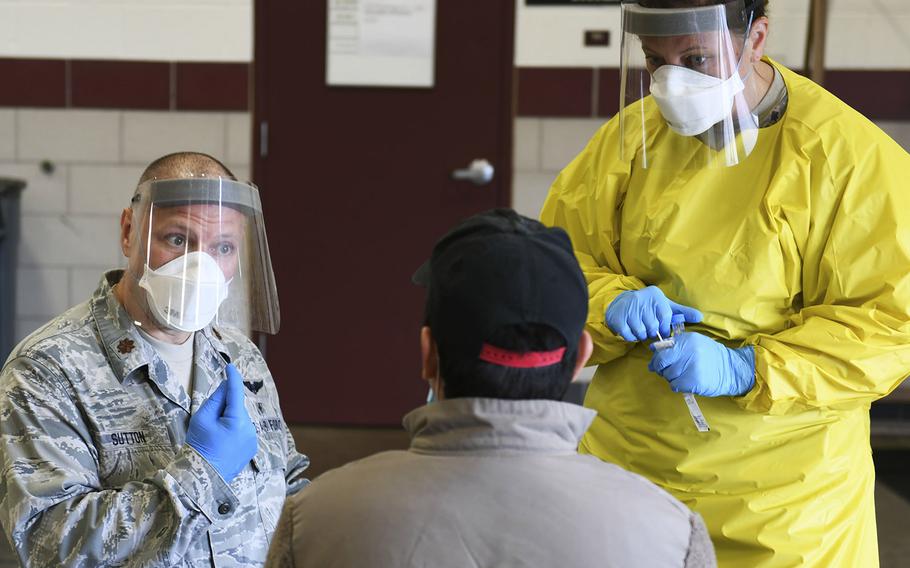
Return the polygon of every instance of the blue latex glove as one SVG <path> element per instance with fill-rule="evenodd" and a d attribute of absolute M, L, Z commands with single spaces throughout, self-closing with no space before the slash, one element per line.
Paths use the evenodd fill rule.
<path fill-rule="evenodd" d="M 754 348 L 750 346 L 732 349 L 702 334 L 691 332 L 686 332 L 674 337 L 675 346 L 654 353 L 648 368 L 668 380 L 673 391 L 711 397 L 744 395 L 750 391 L 754 385 L 755 366 L 754 357 Z"/>
<path fill-rule="evenodd" d="M 658 330 L 664 339 L 670 336 L 671 317 L 675 313 L 682 314 L 685 318 L 686 323 L 699 323 L 702 319 L 702 314 L 697 310 L 668 300 L 662 291 L 655 286 L 649 286 L 641 290 L 622 292 L 608 307 L 605 314 L 605 324 L 616 334 L 631 342 L 657 337 Z"/>
<path fill-rule="evenodd" d="M 244 389 L 242 377 L 234 365 L 230 364 L 226 367 L 227 377 L 191 417 L 185 442 L 192 447 L 215 468 L 225 481 L 230 482 L 256 454 L 258 447 L 258 440 L 255 428 L 244 405 Z"/>

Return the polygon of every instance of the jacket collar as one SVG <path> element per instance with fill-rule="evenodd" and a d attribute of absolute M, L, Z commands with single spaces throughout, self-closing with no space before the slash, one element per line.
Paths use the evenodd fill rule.
<path fill-rule="evenodd" d="M 411 412 L 404 417 L 403 424 L 411 436 L 411 451 L 428 453 L 475 452 L 506 454 L 539 453 L 544 454 L 567 454 L 576 452 L 579 441 L 596 416 L 596 412 L 573 404 L 547 400 L 513 400 L 478 398 L 459 398 L 430 403 Z"/>

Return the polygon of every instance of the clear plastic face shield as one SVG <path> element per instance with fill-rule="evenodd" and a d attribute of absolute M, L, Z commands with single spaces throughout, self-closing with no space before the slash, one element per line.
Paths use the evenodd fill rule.
<path fill-rule="evenodd" d="M 130 268 L 146 296 L 149 314 L 161 327 L 186 332 L 196 331 L 211 324 L 276 334 L 280 323 L 278 300 L 258 191 L 254 185 L 218 177 L 153 180 L 140 184 L 132 201 L 133 218 L 131 239 Z"/>
<path fill-rule="evenodd" d="M 753 67 L 745 56 L 752 22 L 752 11 L 743 0 L 722 4 L 685 8 L 646 8 L 632 2 L 622 3 L 623 38 L 622 43 L 620 117 L 622 159 L 644 168 L 693 169 L 734 166 L 742 162 L 753 150 L 759 136 L 758 119 L 752 114 L 744 89 Z"/>

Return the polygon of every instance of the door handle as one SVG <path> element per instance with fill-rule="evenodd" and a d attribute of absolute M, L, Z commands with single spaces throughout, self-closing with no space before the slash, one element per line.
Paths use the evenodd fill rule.
<path fill-rule="evenodd" d="M 495 169 L 493 165 L 485 159 L 476 159 L 471 162 L 468 168 L 462 169 L 458 169 L 452 172 L 452 179 L 464 181 L 469 181 L 477 185 L 485 185 L 490 183 L 494 177 Z"/>

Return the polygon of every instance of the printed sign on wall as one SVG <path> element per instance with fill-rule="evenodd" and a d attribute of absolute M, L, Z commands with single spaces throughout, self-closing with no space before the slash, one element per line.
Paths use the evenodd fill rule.
<path fill-rule="evenodd" d="M 328 20 L 326 81 L 329 86 L 433 87 L 434 82 L 436 0 L 328 0 Z"/>
<path fill-rule="evenodd" d="M 525 0 L 527 6 L 579 6 L 602 5 L 616 5 L 621 3 L 621 0 Z"/>

